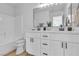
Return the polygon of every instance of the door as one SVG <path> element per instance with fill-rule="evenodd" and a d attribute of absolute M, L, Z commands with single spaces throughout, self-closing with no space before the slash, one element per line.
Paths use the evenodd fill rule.
<path fill-rule="evenodd" d="M 50 40 L 50 55 L 53 56 L 63 56 L 64 49 L 63 48 L 63 42 L 54 40 Z"/>
<path fill-rule="evenodd" d="M 68 56 L 79 56 L 79 43 L 72 43 L 68 42 L 67 44 L 67 48 L 65 50 L 65 55 Z"/>

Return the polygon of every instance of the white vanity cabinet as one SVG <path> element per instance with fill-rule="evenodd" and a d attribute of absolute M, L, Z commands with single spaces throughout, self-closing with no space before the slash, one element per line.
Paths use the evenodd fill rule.
<path fill-rule="evenodd" d="M 74 32 L 66 32 L 68 33 L 64 32 L 32 32 L 28 34 L 27 34 L 26 38 L 27 36 L 26 41 L 26 51 L 31 54 L 39 56 L 39 55 L 44 56 L 79 56 L 79 34 Z"/>
<path fill-rule="evenodd" d="M 30 54 L 35 55 L 40 55 L 40 34 L 38 33 L 29 33 L 28 35 L 27 33 L 26 40 L 26 52 L 27 50 Z"/>

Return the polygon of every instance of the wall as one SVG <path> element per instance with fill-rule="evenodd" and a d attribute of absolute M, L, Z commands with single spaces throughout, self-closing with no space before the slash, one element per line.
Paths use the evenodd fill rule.
<path fill-rule="evenodd" d="M 16 27 L 19 27 L 17 28 L 16 32 L 19 31 L 20 35 L 22 33 L 23 34 L 23 32 L 25 32 L 28 31 L 29 29 L 33 27 L 33 9 L 37 5 L 37 3 L 25 3 L 25 4 L 24 3 L 23 4 L 21 3 L 21 4 L 17 4 L 17 6 L 16 6 L 16 16 L 18 19 L 20 18 L 20 20 L 16 21 L 19 22 L 18 25 Z M 23 29 L 21 29 L 22 27 Z M 22 24 L 23 24 L 23 27 Z M 17 32 L 18 35 L 19 35 Z M 19 18 L 18 17 L 19 17 Z M 16 23 L 17 24 L 17 23 Z M 21 25 L 20 25 L 21 24 Z M 21 29 L 21 30 L 20 29 Z"/>
<path fill-rule="evenodd" d="M 15 16 L 15 8 L 10 5 L 6 3 L 0 3 L 0 14 L 5 14 L 11 16 Z"/>

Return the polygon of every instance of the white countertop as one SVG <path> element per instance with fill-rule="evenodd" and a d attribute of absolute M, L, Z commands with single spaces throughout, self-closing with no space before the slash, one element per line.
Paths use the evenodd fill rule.
<path fill-rule="evenodd" d="M 34 30 L 36 31 L 28 31 L 28 33 L 52 33 L 63 34 L 79 34 L 79 32 L 77 31 L 40 31 Z"/>

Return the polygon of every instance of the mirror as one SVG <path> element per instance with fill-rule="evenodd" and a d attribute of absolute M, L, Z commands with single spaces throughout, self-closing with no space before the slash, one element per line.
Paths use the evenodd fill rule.
<path fill-rule="evenodd" d="M 73 15 L 72 10 L 72 4 L 68 3 L 54 3 L 52 4 L 48 4 L 46 7 L 44 4 L 44 8 L 42 4 L 42 7 L 37 7 L 33 9 L 33 26 L 36 27 L 40 26 L 41 27 L 46 26 L 47 27 L 59 27 L 61 25 L 66 26 L 70 23 L 72 26 L 72 17 L 73 19 L 72 15 L 73 17 L 72 13 Z M 49 25 L 50 23 L 50 26 Z"/>

